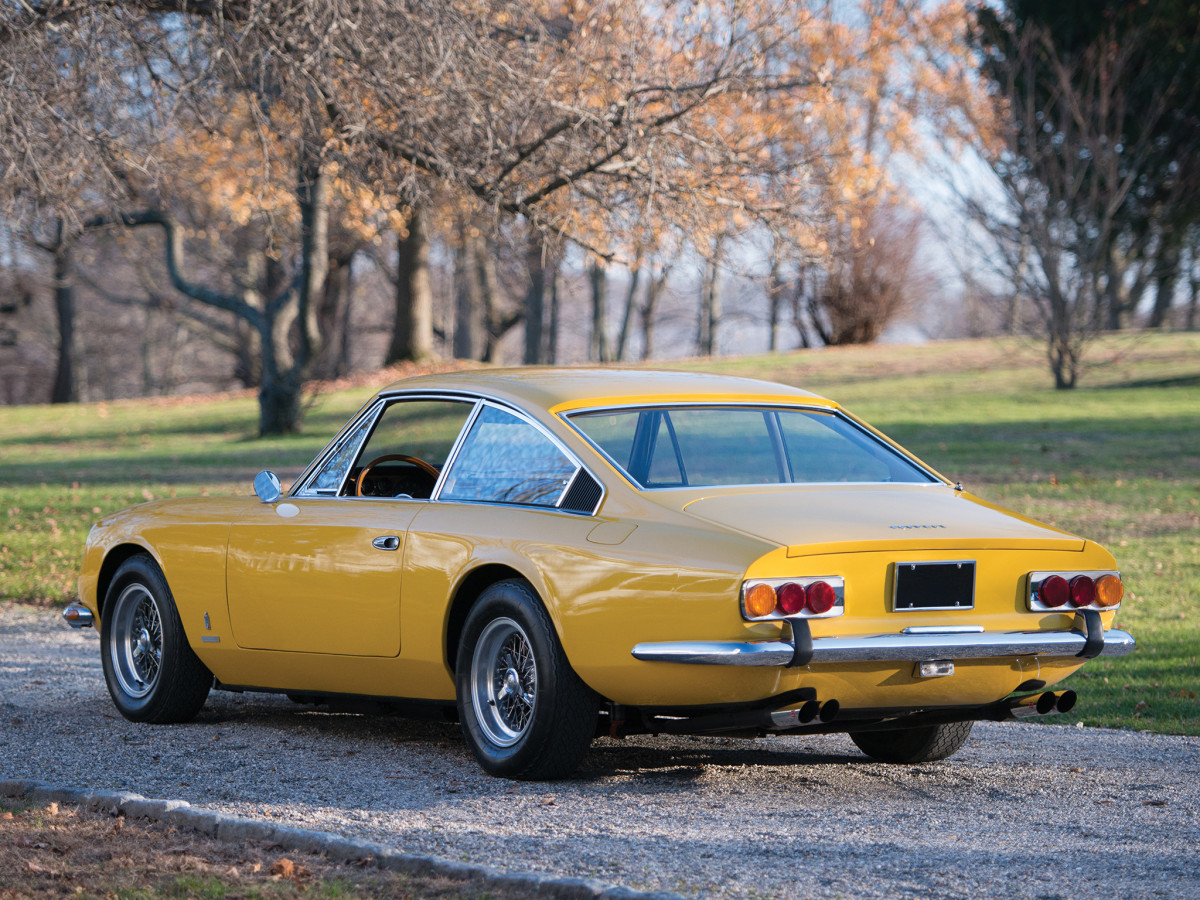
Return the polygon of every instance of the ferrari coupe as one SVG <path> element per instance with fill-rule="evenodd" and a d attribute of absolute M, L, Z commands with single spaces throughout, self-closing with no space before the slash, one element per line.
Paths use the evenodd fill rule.
<path fill-rule="evenodd" d="M 594 737 L 646 733 L 740 735 L 845 733 L 874 760 L 909 764 L 945 758 L 963 746 L 974 722 L 1066 711 L 1076 700 L 1072 690 L 1048 690 L 1093 657 L 1129 654 L 1134 638 L 1111 625 L 1125 591 L 1113 557 L 1099 545 L 975 498 L 834 402 L 789 386 L 713 375 L 635 370 L 538 368 L 423 376 L 394 383 L 367 402 L 285 492 L 269 470 L 255 478 L 255 497 L 154 501 L 102 518 L 88 535 L 78 600 L 63 612 L 72 626 L 99 626 L 104 677 L 116 708 L 131 721 L 166 723 L 194 718 L 212 689 L 277 692 L 303 703 L 356 704 L 457 717 L 469 748 L 487 772 L 511 778 L 550 779 L 574 772 Z"/>

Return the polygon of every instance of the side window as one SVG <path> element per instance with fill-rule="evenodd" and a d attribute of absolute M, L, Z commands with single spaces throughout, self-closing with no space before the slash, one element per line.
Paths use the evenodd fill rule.
<path fill-rule="evenodd" d="M 321 493 L 335 493 L 341 485 L 348 466 L 374 420 L 374 415 L 368 415 L 356 428 L 344 437 L 341 443 L 310 483 L 309 489 Z"/>
<path fill-rule="evenodd" d="M 467 436 L 448 475 L 439 499 L 500 502 L 548 507 L 556 506 L 577 468 L 551 440 L 530 424 L 503 410 L 488 406 L 483 408 Z"/>
<path fill-rule="evenodd" d="M 390 497 L 428 499 L 453 446 L 474 407 L 473 402 L 446 400 L 398 400 L 389 404 L 378 420 L 349 474 L 342 494 L 353 496 Z"/>
<path fill-rule="evenodd" d="M 905 471 L 891 472 L 887 455 L 876 445 L 861 440 L 855 442 L 846 438 L 854 432 L 832 415 L 814 414 L 780 415 L 780 426 L 796 481 L 811 483 L 853 482 L 874 483 L 896 480 L 911 481 L 913 476 L 904 477 Z M 912 469 L 905 465 L 904 470 Z"/>
<path fill-rule="evenodd" d="M 652 413 L 657 420 L 652 443 L 653 450 L 647 474 L 646 483 L 655 486 L 682 486 L 686 480 L 680 465 L 680 453 L 670 423 L 669 413 L 663 412 Z"/>

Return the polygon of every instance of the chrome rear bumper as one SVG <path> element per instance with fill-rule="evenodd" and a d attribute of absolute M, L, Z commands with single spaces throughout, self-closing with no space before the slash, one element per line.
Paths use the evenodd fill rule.
<path fill-rule="evenodd" d="M 1062 632 L 1026 632 L 887 634 L 868 636 L 807 638 L 811 643 L 811 657 L 804 649 L 798 655 L 796 642 L 780 641 L 745 642 L 689 641 L 637 644 L 631 654 L 638 660 L 706 665 L 751 666 L 780 666 L 848 662 L 914 662 L 938 659 L 976 659 L 1039 655 L 1057 657 L 1123 656 L 1133 651 L 1136 642 L 1129 633 L 1115 629 L 1103 631 L 1098 614 L 1088 616 L 1077 614 L 1074 629 Z M 802 627 L 793 622 L 793 629 L 801 627 L 807 636 L 807 622 Z"/>

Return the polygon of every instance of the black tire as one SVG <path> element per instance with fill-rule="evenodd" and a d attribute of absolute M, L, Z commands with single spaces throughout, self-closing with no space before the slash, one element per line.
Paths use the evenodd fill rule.
<path fill-rule="evenodd" d="M 577 768 L 595 733 L 599 704 L 569 665 L 547 613 L 529 584 L 518 579 L 495 583 L 482 593 L 468 615 L 457 652 L 456 675 L 458 713 L 466 741 L 482 768 L 492 775 L 525 780 L 547 780 L 565 777 Z"/>
<path fill-rule="evenodd" d="M 133 721 L 164 724 L 190 721 L 204 705 L 214 678 L 190 647 L 165 576 L 151 557 L 139 554 L 125 561 L 117 571 L 106 594 L 101 623 L 101 657 L 106 683 L 115 705 L 124 717 Z"/>
<path fill-rule="evenodd" d="M 936 761 L 948 758 L 960 749 L 968 739 L 974 723 L 968 721 L 887 731 L 863 732 L 850 733 L 851 740 L 865 753 L 877 761 L 900 764 L 912 764 Z"/>

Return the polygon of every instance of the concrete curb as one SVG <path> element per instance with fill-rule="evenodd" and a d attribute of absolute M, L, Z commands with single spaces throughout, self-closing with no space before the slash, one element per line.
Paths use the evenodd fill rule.
<path fill-rule="evenodd" d="M 535 872 L 508 872 L 492 867 L 456 862 L 432 856 L 408 853 L 377 843 L 349 839 L 338 835 L 231 816 L 191 806 L 187 801 L 150 799 L 128 791 L 83 790 L 58 786 L 34 780 L 0 780 L 0 796 L 80 805 L 89 809 L 122 812 L 128 817 L 148 819 L 168 823 L 227 843 L 252 840 L 276 843 L 283 849 L 325 855 L 330 861 L 369 864 L 384 870 L 417 876 L 441 876 L 483 888 L 509 888 L 527 891 L 535 896 L 560 900 L 685 900 L 680 895 L 667 892 L 643 892 L 590 879 L 557 877 Z"/>

